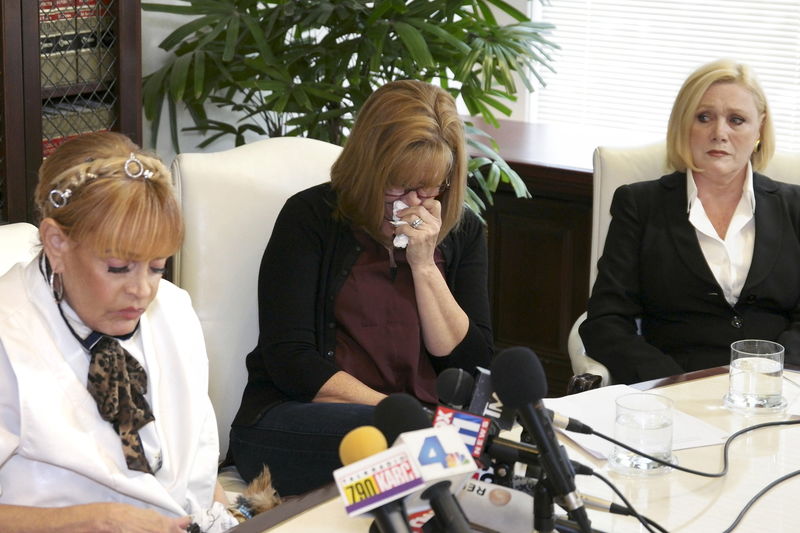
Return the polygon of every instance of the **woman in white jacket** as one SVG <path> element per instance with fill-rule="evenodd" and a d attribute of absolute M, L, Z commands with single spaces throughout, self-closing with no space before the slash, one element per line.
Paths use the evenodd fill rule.
<path fill-rule="evenodd" d="M 158 159 L 146 154 L 122 134 L 107 132 L 81 136 L 64 144 L 42 164 L 34 200 L 42 218 L 39 227 L 43 251 L 30 264 L 18 264 L 0 279 L 0 521 L 3 531 L 97 531 L 178 532 L 197 522 L 204 531 L 221 531 L 237 523 L 224 509 L 225 498 L 216 481 L 218 446 L 215 416 L 207 394 L 208 367 L 202 332 L 186 292 L 161 279 L 168 258 L 178 250 L 183 236 L 183 224 L 168 172 Z"/>

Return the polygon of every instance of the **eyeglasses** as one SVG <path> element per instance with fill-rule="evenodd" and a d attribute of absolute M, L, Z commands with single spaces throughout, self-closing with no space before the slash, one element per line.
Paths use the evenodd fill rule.
<path fill-rule="evenodd" d="M 418 198 L 425 199 L 435 198 L 449 189 L 450 185 L 449 181 L 448 181 L 438 186 L 430 187 L 406 188 L 403 189 L 399 188 L 390 188 L 385 191 L 385 196 L 397 199 L 407 195 L 411 192 L 415 192 Z"/>

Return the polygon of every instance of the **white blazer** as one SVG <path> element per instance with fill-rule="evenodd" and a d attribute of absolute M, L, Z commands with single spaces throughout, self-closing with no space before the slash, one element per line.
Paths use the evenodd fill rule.
<path fill-rule="evenodd" d="M 18 264 L 0 278 L 0 504 L 52 507 L 97 502 L 121 502 L 152 509 L 173 516 L 193 514 L 212 505 L 218 457 L 218 441 L 215 416 L 208 395 L 208 362 L 201 328 L 187 292 L 162 279 L 157 295 L 141 319 L 140 326 L 156 428 L 164 464 L 155 476 L 127 469 L 119 438 L 110 424 L 102 419 L 83 382 L 65 360 L 83 356 L 88 361 L 88 355 L 67 328 L 35 260 L 26 265 Z"/>

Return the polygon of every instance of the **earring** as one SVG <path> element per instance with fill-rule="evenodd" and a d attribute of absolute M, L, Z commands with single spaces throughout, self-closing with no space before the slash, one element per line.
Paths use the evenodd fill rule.
<path fill-rule="evenodd" d="M 59 304 L 63 299 L 63 294 L 64 290 L 63 283 L 63 278 L 61 274 L 58 274 L 51 270 L 48 282 L 53 295 L 57 304 Z"/>
<path fill-rule="evenodd" d="M 754 150 L 754 152 L 759 152 L 761 147 L 761 140 L 759 139 L 757 139 L 755 143 Z"/>

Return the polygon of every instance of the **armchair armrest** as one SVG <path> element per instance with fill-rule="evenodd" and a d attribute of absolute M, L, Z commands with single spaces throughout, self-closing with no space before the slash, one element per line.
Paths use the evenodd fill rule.
<path fill-rule="evenodd" d="M 613 383 L 608 369 L 601 363 L 593 359 L 587 355 L 578 331 L 579 326 L 586 318 L 587 315 L 585 311 L 576 320 L 571 329 L 568 338 L 568 351 L 572 368 L 574 375 L 589 374 L 597 375 L 601 377 L 601 386 L 606 386 Z"/>

